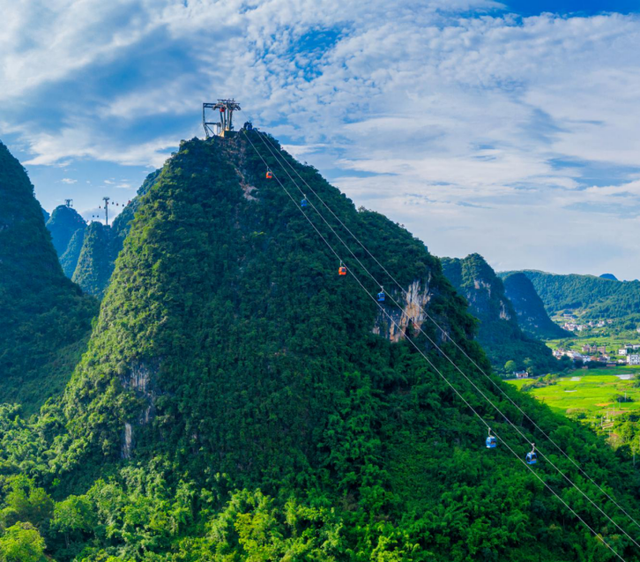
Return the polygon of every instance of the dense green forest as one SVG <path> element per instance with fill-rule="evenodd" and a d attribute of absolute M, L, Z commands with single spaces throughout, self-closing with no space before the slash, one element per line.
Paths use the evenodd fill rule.
<path fill-rule="evenodd" d="M 547 442 L 497 388 L 514 400 L 637 518 L 638 475 L 625 451 L 614 453 L 601 438 L 493 378 L 484 378 L 403 293 L 385 283 L 389 296 L 404 304 L 400 309 L 389 299 L 381 308 L 363 292 L 353 275 L 338 276 L 341 259 L 370 292 L 377 292 L 385 274 L 355 243 L 349 245 L 378 280 L 367 279 L 345 250 L 333 255 L 302 215 L 297 193 L 292 200 L 281 186 L 296 192 L 275 155 L 286 159 L 405 288 L 409 286 L 466 354 L 487 372 L 491 366 L 473 336 L 477 322 L 424 244 L 380 214 L 358 209 L 311 167 L 296 163 L 270 136 L 254 131 L 221 138 L 183 142 L 140 201 L 118 257 L 88 347 L 61 399 L 49 400 L 36 416 L 25 417 L 21 405 L 0 406 L 0 559 L 11 561 L 101 562 L 318 561 L 607 561 L 615 558 L 505 446 L 507 442 L 522 459 L 533 441 L 550 453 Z M 640 560 L 633 544 L 544 461 L 533 470 L 626 560 Z M 626 523 L 569 461 L 551 454 L 554 462 L 622 526 Z M 30 241 L 55 256 L 40 211 L 29 225 L 42 238 Z M 492 451 L 483 446 L 487 432 L 460 396 L 491 424 L 501 443 Z M 311 208 L 303 211 L 336 250 L 341 244 Z M 446 352 L 504 414 L 495 411 L 442 354 Z M 40 260 L 20 265 L 34 277 L 45 273 L 48 264 Z M 14 235 L 2 247 L 9 259 L 24 248 Z M 526 434 L 522 440 L 504 419 L 505 415 Z M 14 232 L 13 224 L 0 221 L 0 234 Z M 267 180 L 264 159 L 276 177 Z M 415 329 L 419 325 L 440 350 Z M 439 373 L 460 391 L 457 396 Z M 65 287 L 74 286 L 59 273 Z"/>
<path fill-rule="evenodd" d="M 86 345 L 91 319 L 97 312 L 96 301 L 83 295 L 79 289 L 64 276 L 49 234 L 45 227 L 42 209 L 34 197 L 33 188 L 23 168 L 4 145 L 0 144 L 0 285 L 0 401 L 16 400 L 22 403 L 27 411 L 33 411 L 49 397 L 61 393 Z"/>
<path fill-rule="evenodd" d="M 542 339 L 554 339 L 571 337 L 571 333 L 564 330 L 550 319 L 545 309 L 542 301 L 531 281 L 525 274 L 517 272 L 502 277 L 506 295 L 517 313 L 519 326 L 527 333 L 534 337 Z"/>
<path fill-rule="evenodd" d="M 537 375 L 565 368 L 567 364 L 562 364 L 554 358 L 550 349 L 532 336 L 525 335 L 520 327 L 517 314 L 510 300 L 505 293 L 505 287 L 489 264 L 478 254 L 472 254 L 463 259 L 451 258 L 442 258 L 443 269 L 446 276 L 469 303 L 469 310 L 479 320 L 477 339 L 489 357 L 496 371 L 509 375 L 516 369 L 527 369 L 533 374 Z"/>
<path fill-rule="evenodd" d="M 616 325 L 623 328 L 633 330 L 640 326 L 640 281 L 618 281 L 613 279 L 586 275 L 560 275 L 531 270 L 522 271 L 532 282 L 537 292 L 541 298 L 549 314 L 553 315 L 565 312 L 577 314 L 582 320 L 594 320 L 611 319 L 616 320 Z M 506 272 L 501 274 L 505 276 L 514 272 Z"/>

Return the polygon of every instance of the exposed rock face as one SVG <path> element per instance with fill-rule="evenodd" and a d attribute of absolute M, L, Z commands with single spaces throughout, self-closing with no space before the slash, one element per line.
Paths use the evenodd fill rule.
<path fill-rule="evenodd" d="M 134 423 L 137 425 L 146 425 L 152 420 L 155 414 L 155 405 L 157 397 L 161 394 L 155 382 L 155 379 L 158 372 L 158 368 L 154 368 L 146 364 L 139 364 L 132 368 L 129 374 L 122 377 L 121 382 L 123 387 L 134 391 L 135 395 L 145 403 L 145 406 L 141 409 L 139 417 Z M 128 421 L 125 425 L 125 440 L 123 444 L 123 457 L 126 450 L 130 456 L 133 446 L 132 441 L 133 429 L 132 425 Z"/>
<path fill-rule="evenodd" d="M 130 423 L 125 423 L 125 426 L 123 438 L 122 452 L 121 455 L 123 459 L 130 459 L 133 446 L 133 431 L 132 427 Z"/>
<path fill-rule="evenodd" d="M 387 307 L 386 311 L 394 319 L 391 321 L 385 312 L 379 311 L 373 331 L 376 335 L 381 335 L 393 342 L 397 342 L 405 337 L 407 328 L 411 325 L 415 330 L 419 330 L 422 326 L 426 318 L 425 311 L 432 297 L 428 281 L 423 288 L 421 280 L 415 280 L 408 288 L 403 296 L 394 292 L 390 294 L 395 300 L 404 304 L 401 312 L 395 307 Z"/>

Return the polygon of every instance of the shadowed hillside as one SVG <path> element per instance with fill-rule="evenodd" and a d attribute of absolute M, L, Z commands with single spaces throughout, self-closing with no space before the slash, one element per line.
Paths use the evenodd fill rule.
<path fill-rule="evenodd" d="M 12 156 L 4 145 L 0 144 L 0 279 L 0 401 L 19 401 L 31 410 L 63 389 L 86 343 L 91 319 L 97 310 L 93 299 L 83 296 L 80 290 L 64 276 L 44 221 L 42 210 L 34 196 L 33 187 L 20 163 Z"/>
<path fill-rule="evenodd" d="M 547 314 L 542 301 L 528 277 L 522 273 L 512 273 L 502 277 L 506 295 L 513 305 L 517 313 L 519 323 L 523 330 L 535 337 L 550 339 L 571 337 L 571 333 L 564 330 L 552 321 Z"/>
<path fill-rule="evenodd" d="M 520 327 L 515 309 L 505 293 L 505 288 L 501 280 L 480 254 L 472 254 L 463 259 L 442 258 L 444 273 L 469 303 L 470 312 L 478 319 L 478 340 L 489 356 L 496 369 L 502 372 L 507 361 L 514 361 L 517 369 L 532 368 L 535 374 L 541 374 L 558 369 L 558 362 L 553 358 L 551 350 L 542 343 L 524 334 Z"/>

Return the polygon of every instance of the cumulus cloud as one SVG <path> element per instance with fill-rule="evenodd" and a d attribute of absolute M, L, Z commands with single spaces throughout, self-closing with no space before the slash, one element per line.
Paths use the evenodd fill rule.
<path fill-rule="evenodd" d="M 592 271 L 595 264 L 623 275 L 638 276 L 624 255 L 630 249 L 620 239 L 640 236 L 639 209 L 640 97 L 640 19 L 615 13 L 590 17 L 543 15 L 524 18 L 508 13 L 502 4 L 485 0 L 406 0 L 391 11 L 387 0 L 370 0 L 365 11 L 358 4 L 333 0 L 228 0 L 76 2 L 69 0 L 0 2 L 5 19 L 0 34 L 0 133 L 15 133 L 31 154 L 28 166 L 55 166 L 77 159 L 159 167 L 180 139 L 198 135 L 200 102 L 235 95 L 243 104 L 242 116 L 277 135 L 293 153 L 324 171 L 358 203 L 384 211 L 422 237 L 435 253 L 460 255 L 479 250 L 497 266 Z"/>

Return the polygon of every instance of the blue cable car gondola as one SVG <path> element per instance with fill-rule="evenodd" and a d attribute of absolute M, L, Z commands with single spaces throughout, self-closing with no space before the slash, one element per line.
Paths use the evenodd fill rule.
<path fill-rule="evenodd" d="M 300 203 L 302 208 L 305 208 L 309 206 L 309 203 L 305 196 L 303 196 L 303 198 Z"/>
<path fill-rule="evenodd" d="M 489 427 L 488 431 L 488 435 L 485 442 L 486 443 L 486 447 L 490 449 L 492 448 L 496 448 L 497 444 L 497 440 L 496 437 L 491 435 L 491 430 Z"/>
<path fill-rule="evenodd" d="M 382 288 L 381 286 L 380 291 L 377 295 L 377 301 L 380 302 L 384 302 L 386 297 L 383 287 Z"/>
<path fill-rule="evenodd" d="M 526 463 L 529 465 L 533 465 L 537 463 L 537 455 L 535 451 L 535 444 L 532 444 L 532 448 L 531 452 L 527 453 L 526 458 Z"/>

